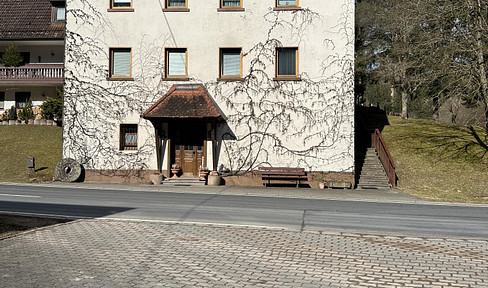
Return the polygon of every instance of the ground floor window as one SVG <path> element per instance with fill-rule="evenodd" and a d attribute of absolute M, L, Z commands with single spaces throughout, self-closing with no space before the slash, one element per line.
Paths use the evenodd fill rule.
<path fill-rule="evenodd" d="M 138 128 L 137 124 L 121 124 L 120 127 L 120 150 L 137 150 L 138 134 Z"/>
<path fill-rule="evenodd" d="M 30 98 L 31 94 L 30 92 L 16 92 L 15 95 L 15 107 L 18 109 L 24 108 L 28 99 Z"/>
<path fill-rule="evenodd" d="M 0 92 L 0 109 L 5 109 L 5 92 Z"/>

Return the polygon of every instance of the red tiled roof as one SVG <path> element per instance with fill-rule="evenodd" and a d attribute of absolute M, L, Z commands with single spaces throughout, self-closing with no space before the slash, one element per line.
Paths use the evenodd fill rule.
<path fill-rule="evenodd" d="M 0 40 L 36 39 L 64 39 L 65 35 L 65 24 L 52 24 L 51 15 L 52 5 L 49 0 L 0 0 Z"/>
<path fill-rule="evenodd" d="M 147 119 L 148 118 L 214 118 L 225 119 L 225 117 L 218 106 L 210 96 L 205 88 L 202 84 L 186 84 L 182 85 L 174 85 L 166 94 L 143 113 L 142 117 Z"/>

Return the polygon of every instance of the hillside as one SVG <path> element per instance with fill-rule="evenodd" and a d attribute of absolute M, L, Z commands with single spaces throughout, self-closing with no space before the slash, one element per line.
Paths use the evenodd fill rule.
<path fill-rule="evenodd" d="M 0 182 L 36 182 L 51 181 L 54 174 L 54 166 L 61 160 L 62 142 L 62 128 L 53 126 L 39 126 L 27 125 L 3 126 L 0 126 L 0 145 L 1 149 L 0 156 Z M 35 157 L 36 172 L 35 175 L 29 173 L 26 159 L 30 157 Z"/>
<path fill-rule="evenodd" d="M 397 165 L 398 188 L 407 193 L 426 199 L 442 201 L 482 203 L 488 203 L 488 157 L 487 136 L 481 128 L 471 129 L 464 127 L 440 123 L 429 120 L 410 119 L 405 121 L 399 117 L 388 117 L 389 125 L 384 126 L 382 133 L 385 141 Z"/>

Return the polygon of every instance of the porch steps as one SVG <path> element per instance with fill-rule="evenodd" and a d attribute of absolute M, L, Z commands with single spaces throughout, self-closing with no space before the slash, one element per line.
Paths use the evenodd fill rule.
<path fill-rule="evenodd" d="M 367 150 L 359 177 L 358 188 L 365 189 L 390 189 L 391 187 L 387 176 L 383 166 L 380 161 L 375 148 L 368 148 Z"/>
<path fill-rule="evenodd" d="M 179 177 L 181 178 L 170 178 L 162 182 L 164 184 L 162 185 L 173 186 L 204 186 L 206 185 L 206 181 L 200 181 L 200 179 L 198 178 L 185 178 Z"/>

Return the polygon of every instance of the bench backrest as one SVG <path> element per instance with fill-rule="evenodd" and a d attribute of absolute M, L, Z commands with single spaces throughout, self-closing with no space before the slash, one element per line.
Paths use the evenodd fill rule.
<path fill-rule="evenodd" d="M 259 167 L 259 172 L 262 174 L 274 174 L 279 175 L 277 174 L 286 175 L 305 175 L 305 170 L 304 168 L 300 168 L 280 167 Z"/>

